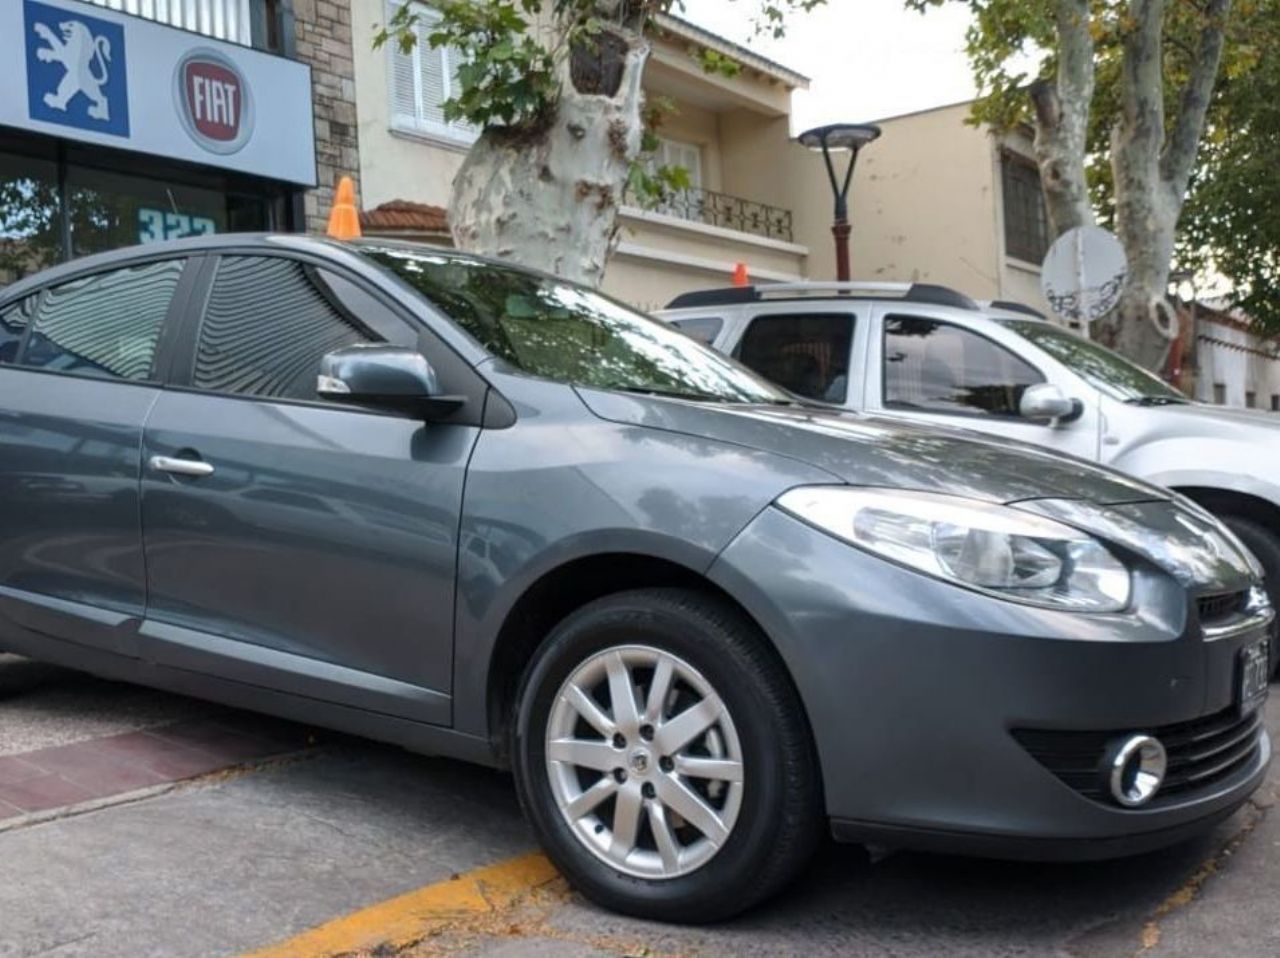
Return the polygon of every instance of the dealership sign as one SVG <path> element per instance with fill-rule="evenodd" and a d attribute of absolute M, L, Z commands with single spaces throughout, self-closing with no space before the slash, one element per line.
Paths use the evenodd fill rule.
<path fill-rule="evenodd" d="M 295 61 L 171 28 L 142 18 L 112 12 L 75 0 L 3 0 L 0 4 L 0 61 L 25 65 L 25 82 L 0 84 L 0 125 L 37 131 L 64 138 L 199 163 L 308 186 L 316 184 L 310 69 Z"/>
<path fill-rule="evenodd" d="M 212 50 L 195 50 L 180 61 L 175 77 L 175 88 L 178 110 L 188 133 L 196 142 L 211 152 L 223 154 L 235 153 L 245 145 L 253 132 L 253 108 L 251 91 L 244 77 L 231 61 Z"/>

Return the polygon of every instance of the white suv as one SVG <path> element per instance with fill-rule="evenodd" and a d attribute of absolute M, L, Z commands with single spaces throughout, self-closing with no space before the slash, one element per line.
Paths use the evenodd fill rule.
<path fill-rule="evenodd" d="M 1191 401 L 1153 375 L 1115 353 L 1050 322 L 1028 306 L 1003 302 L 979 303 L 949 288 L 924 284 L 798 283 L 701 291 L 678 296 L 659 316 L 800 396 L 853 410 L 943 426 L 962 427 L 1039 445 L 1110 466 L 1183 493 L 1226 520 L 1264 563 L 1273 600 L 1280 603 L 1280 415 L 1205 405 Z"/>

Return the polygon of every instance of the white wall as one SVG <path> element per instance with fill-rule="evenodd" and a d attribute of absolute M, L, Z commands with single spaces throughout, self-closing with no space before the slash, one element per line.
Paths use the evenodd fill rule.
<path fill-rule="evenodd" d="M 1241 329 L 1201 318 L 1198 324 L 1198 358 L 1199 372 L 1195 398 L 1207 402 L 1215 402 L 1215 385 L 1225 386 L 1225 405 L 1245 408 L 1248 392 L 1255 393 L 1255 408 L 1271 410 L 1274 396 L 1280 402 L 1280 361 L 1261 355 L 1262 343 L 1255 337 Z"/>

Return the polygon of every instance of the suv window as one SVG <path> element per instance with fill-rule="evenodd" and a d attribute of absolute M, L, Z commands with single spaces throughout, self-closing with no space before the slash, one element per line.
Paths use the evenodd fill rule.
<path fill-rule="evenodd" d="M 10 364 L 16 361 L 23 334 L 28 326 L 38 298 L 33 295 L 12 304 L 0 311 L 0 364 Z"/>
<path fill-rule="evenodd" d="M 199 332 L 192 382 L 200 389 L 275 398 L 314 400 L 321 357 L 329 351 L 350 345 L 385 341 L 351 313 L 329 287 L 320 270 L 308 264 L 280 257 L 228 256 L 221 259 Z"/>
<path fill-rule="evenodd" d="M 855 317 L 845 314 L 818 313 L 759 316 L 751 322 L 738 348 L 738 358 L 745 365 L 797 395 L 824 402 L 843 403 L 847 397 L 849 367 Z"/>
<path fill-rule="evenodd" d="M 32 317 L 32 328 L 19 361 L 24 366 L 102 377 L 141 380 L 151 378 L 159 336 L 186 261 L 175 259 L 122 268 L 78 279 L 45 291 Z"/>
<path fill-rule="evenodd" d="M 1027 387 L 1045 381 L 1040 372 L 1005 348 L 980 335 L 951 324 L 920 317 L 889 316 L 885 319 L 883 353 L 883 390 L 885 407 L 998 416 L 1017 416 L 1022 395 Z"/>

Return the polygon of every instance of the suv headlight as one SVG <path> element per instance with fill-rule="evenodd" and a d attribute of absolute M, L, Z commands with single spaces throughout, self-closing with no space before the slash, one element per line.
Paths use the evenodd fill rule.
<path fill-rule="evenodd" d="M 1088 612 L 1116 612 L 1128 607 L 1132 583 L 1129 570 L 1096 538 L 1069 526 L 1005 506 L 948 495 L 852 487 L 804 487 L 791 490 L 776 500 L 779 507 L 808 523 L 851 544 L 930 575 L 995 596 L 1041 606 Z"/>

